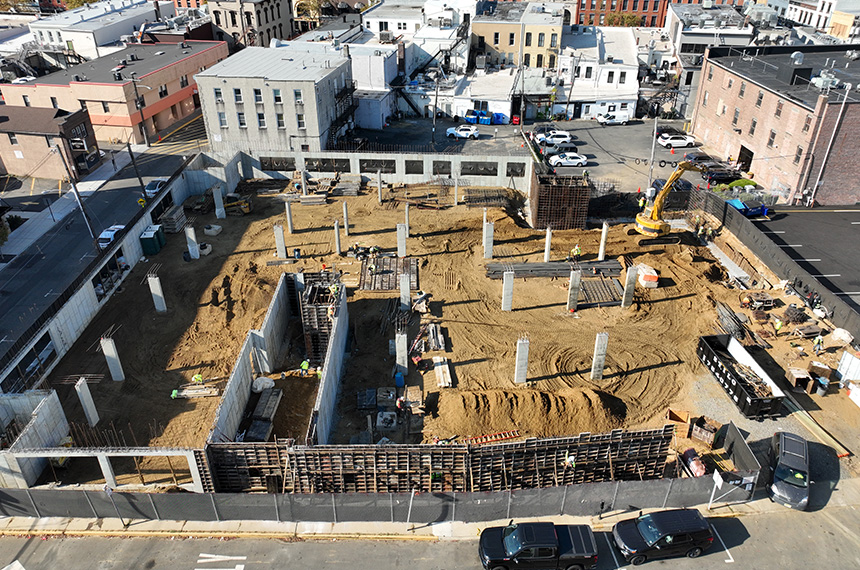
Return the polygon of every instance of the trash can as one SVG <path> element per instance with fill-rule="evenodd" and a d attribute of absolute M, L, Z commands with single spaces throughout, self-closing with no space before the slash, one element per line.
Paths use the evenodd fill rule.
<path fill-rule="evenodd" d="M 821 396 L 825 396 L 828 390 L 829 384 L 829 380 L 822 378 L 818 378 L 817 383 L 816 395 Z"/>

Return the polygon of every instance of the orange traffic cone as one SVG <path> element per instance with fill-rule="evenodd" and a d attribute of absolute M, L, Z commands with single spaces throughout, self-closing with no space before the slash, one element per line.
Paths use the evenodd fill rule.
<path fill-rule="evenodd" d="M 675 154 L 675 150 L 673 146 L 670 151 L 670 154 L 674 155 Z"/>
<path fill-rule="evenodd" d="M 637 193 L 641 193 L 641 187 L 638 187 L 637 192 Z"/>
<path fill-rule="evenodd" d="M 161 142 L 162 140 L 161 136 L 159 134 L 158 136 L 158 142 Z"/>

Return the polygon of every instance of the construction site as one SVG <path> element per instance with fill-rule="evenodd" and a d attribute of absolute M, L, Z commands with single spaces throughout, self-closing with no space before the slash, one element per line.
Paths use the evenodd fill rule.
<path fill-rule="evenodd" d="M 721 422 L 690 397 L 697 383 L 716 383 L 697 355 L 700 337 L 747 331 L 743 345 L 772 354 L 766 373 L 787 389 L 786 367 L 806 369 L 814 359 L 836 367 L 837 351 L 817 357 L 796 350 L 794 335 L 777 336 L 758 306 L 739 309 L 739 289 L 708 248 L 689 230 L 705 212 L 678 213 L 679 243 L 642 247 L 627 223 L 587 226 L 588 183 L 581 181 L 542 193 L 539 213 L 522 207 L 526 198 L 504 188 L 448 188 L 439 184 L 376 186 L 375 180 L 354 193 L 312 192 L 313 199 L 296 195 L 296 184 L 273 180 L 242 180 L 235 192 L 254 202 L 247 214 L 218 220 L 213 213 L 197 216 L 193 225 L 221 230 L 205 237 L 210 253 L 188 261 L 182 236 L 169 237 L 161 251 L 139 262 L 40 388 L 55 391 L 68 422 L 68 448 L 194 450 L 195 461 L 171 460 L 171 453 L 113 454 L 110 461 L 116 484 L 130 490 L 170 490 L 188 487 L 211 492 L 319 493 L 328 492 L 489 491 L 620 480 L 639 481 L 691 475 L 681 453 L 690 447 L 709 454 Z M 105 484 L 102 457 L 70 455 L 47 463 L 37 484 L 56 486 Z M 716 242 L 776 300 L 768 310 L 786 308 L 777 278 L 727 231 Z M 125 375 L 114 382 L 99 341 L 111 338 Z M 710 470 L 745 471 L 727 455 L 706 462 Z M 149 279 L 158 275 L 166 310 L 155 311 Z M 721 317 L 727 307 L 749 316 L 745 325 Z M 99 421 L 93 426 L 86 407 L 97 409 Z M 81 379 L 93 403 L 82 404 Z"/>

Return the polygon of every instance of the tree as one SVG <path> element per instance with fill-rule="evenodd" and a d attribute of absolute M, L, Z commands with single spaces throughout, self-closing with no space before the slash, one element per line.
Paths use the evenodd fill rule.
<path fill-rule="evenodd" d="M 615 12 L 607 15 L 606 22 L 606 26 L 633 27 L 637 27 L 642 25 L 642 18 L 640 15 L 627 13 Z"/>
<path fill-rule="evenodd" d="M 0 217 L 0 246 L 6 243 L 8 239 L 10 231 L 8 226 L 4 218 Z"/>
<path fill-rule="evenodd" d="M 81 7 L 99 0 L 65 0 L 66 10 L 70 10 Z"/>

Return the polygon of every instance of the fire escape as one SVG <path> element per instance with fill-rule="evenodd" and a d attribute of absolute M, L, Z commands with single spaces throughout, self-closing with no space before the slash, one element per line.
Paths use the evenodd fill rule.
<path fill-rule="evenodd" d="M 335 117 L 329 128 L 327 146 L 329 148 L 335 145 L 341 134 L 342 128 L 352 122 L 354 114 L 357 108 L 357 104 L 354 99 L 354 94 L 356 90 L 355 82 L 351 81 L 335 94 Z"/>

